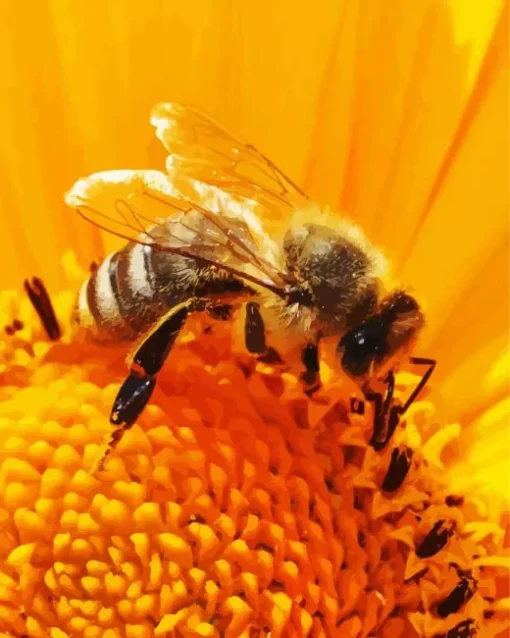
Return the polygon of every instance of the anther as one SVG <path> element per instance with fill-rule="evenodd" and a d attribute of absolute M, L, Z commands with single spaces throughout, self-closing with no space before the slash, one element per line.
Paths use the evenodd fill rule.
<path fill-rule="evenodd" d="M 441 618 L 445 618 L 451 614 L 456 612 L 467 602 L 471 599 L 475 592 L 476 586 L 473 579 L 462 577 L 455 587 L 450 593 L 437 607 L 437 613 Z"/>
<path fill-rule="evenodd" d="M 454 527 L 454 523 L 441 520 L 436 522 L 433 527 L 425 537 L 421 543 L 416 549 L 416 555 L 420 558 L 430 558 L 440 551 L 446 544 L 453 533 Z"/>
<path fill-rule="evenodd" d="M 445 500 L 445 504 L 449 507 L 458 507 L 462 505 L 463 505 L 464 501 L 465 500 L 463 496 L 450 495 L 448 496 L 447 496 Z"/>
<path fill-rule="evenodd" d="M 31 282 L 25 279 L 24 286 L 25 290 L 45 329 L 46 332 L 51 340 L 58 340 L 61 336 L 61 331 L 54 310 L 51 300 L 42 280 L 34 276 Z"/>
<path fill-rule="evenodd" d="M 405 447 L 400 448 L 395 448 L 392 452 L 390 463 L 386 474 L 381 486 L 383 491 L 391 492 L 396 491 L 401 486 L 409 471 L 413 453 L 412 449 Z"/>
<path fill-rule="evenodd" d="M 473 619 L 468 619 L 459 623 L 454 627 L 444 634 L 436 635 L 435 638 L 472 638 L 475 634 L 475 623 Z"/>

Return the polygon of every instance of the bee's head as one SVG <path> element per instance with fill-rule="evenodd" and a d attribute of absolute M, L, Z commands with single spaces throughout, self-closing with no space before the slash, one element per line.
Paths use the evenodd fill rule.
<path fill-rule="evenodd" d="M 378 312 L 355 325 L 343 336 L 337 347 L 337 352 L 340 357 L 343 370 L 351 377 L 357 379 L 363 379 L 374 372 L 398 354 L 409 347 L 424 324 L 424 317 L 416 300 L 411 296 L 398 290 L 382 302 Z"/>

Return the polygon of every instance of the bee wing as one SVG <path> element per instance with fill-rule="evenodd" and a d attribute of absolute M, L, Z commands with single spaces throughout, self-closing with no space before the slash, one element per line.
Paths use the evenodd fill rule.
<path fill-rule="evenodd" d="M 87 220 L 106 231 L 130 241 L 137 241 L 141 243 L 155 243 L 149 231 L 161 219 L 168 216 L 168 207 L 163 205 L 159 200 L 149 197 L 148 193 L 155 192 L 173 201 L 174 192 L 166 175 L 158 171 L 115 170 L 96 173 L 78 180 L 64 196 L 65 202 Z"/>
<path fill-rule="evenodd" d="M 262 244 L 268 238 L 252 231 L 244 219 L 235 215 L 219 215 L 184 198 L 164 173 L 150 170 L 122 170 L 97 173 L 77 181 L 65 197 L 65 202 L 87 220 L 106 231 L 127 240 L 160 248 L 172 253 L 204 261 L 230 271 L 234 274 L 275 290 L 285 284 L 285 275 L 279 271 L 275 261 L 266 258 L 266 254 L 271 254 L 271 246 Z"/>
<path fill-rule="evenodd" d="M 243 215 L 250 214 L 254 216 L 273 218 L 288 214 L 290 210 L 307 205 L 308 197 L 266 157 L 250 144 L 237 139 L 221 126 L 195 108 L 174 103 L 160 103 L 153 107 L 151 114 L 151 123 L 155 128 L 157 137 L 161 140 L 169 154 L 166 165 L 171 183 L 186 196 L 197 203 L 215 211 L 228 209 L 233 214 L 240 214 L 240 206 Z"/>

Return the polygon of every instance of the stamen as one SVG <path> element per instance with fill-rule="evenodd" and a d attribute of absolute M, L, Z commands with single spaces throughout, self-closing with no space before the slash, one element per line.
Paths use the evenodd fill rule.
<path fill-rule="evenodd" d="M 449 507 L 458 507 L 462 505 L 463 505 L 464 501 L 465 500 L 463 496 L 450 495 L 448 496 L 447 496 L 445 500 L 445 504 Z"/>
<path fill-rule="evenodd" d="M 413 454 L 412 449 L 405 447 L 401 449 L 397 448 L 393 450 L 389 466 L 381 487 L 385 491 L 392 492 L 397 490 L 402 484 L 409 470 Z"/>
<path fill-rule="evenodd" d="M 22 330 L 24 326 L 23 321 L 22 323 L 18 318 L 14 319 L 11 325 L 8 325 L 4 327 L 4 329 L 5 333 L 9 336 L 13 336 L 16 332 Z"/>
<path fill-rule="evenodd" d="M 441 520 L 436 522 L 433 527 L 421 543 L 416 549 L 416 555 L 420 558 L 430 558 L 440 551 L 446 544 L 453 533 L 454 523 Z"/>
<path fill-rule="evenodd" d="M 51 300 L 42 280 L 34 276 L 31 283 L 25 279 L 24 286 L 25 290 L 45 329 L 46 332 L 51 340 L 58 340 L 61 336 L 61 330 L 57 320 Z"/>
<path fill-rule="evenodd" d="M 462 577 L 461 579 L 455 587 L 445 599 L 438 605 L 437 610 L 438 615 L 442 618 L 445 618 L 451 614 L 456 612 L 467 602 L 472 598 L 476 590 L 476 583 L 472 578 Z"/>
<path fill-rule="evenodd" d="M 468 619 L 459 623 L 445 634 L 441 634 L 436 636 L 435 638 L 472 638 L 475 634 L 475 629 L 476 629 L 474 620 Z"/>

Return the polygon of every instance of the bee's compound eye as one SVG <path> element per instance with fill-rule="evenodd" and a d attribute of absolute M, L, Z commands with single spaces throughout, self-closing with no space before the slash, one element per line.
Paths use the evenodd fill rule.
<path fill-rule="evenodd" d="M 352 377 L 357 377 L 362 376 L 368 372 L 373 361 L 381 356 L 383 352 L 387 331 L 385 327 L 380 323 L 366 323 L 352 329 L 344 335 L 337 347 L 337 352 L 341 359 L 341 364 L 344 371 Z"/>

